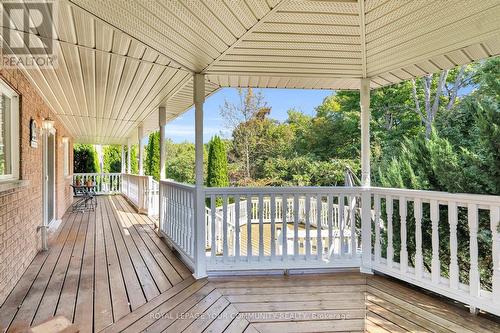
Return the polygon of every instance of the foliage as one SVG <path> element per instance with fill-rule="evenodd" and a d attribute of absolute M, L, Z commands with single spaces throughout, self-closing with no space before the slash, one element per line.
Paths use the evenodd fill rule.
<path fill-rule="evenodd" d="M 138 174 L 138 168 L 139 170 L 138 163 L 138 146 L 136 143 L 135 145 L 131 145 L 130 153 L 131 165 L 131 174 Z M 126 154 L 126 161 L 129 161 L 127 160 L 128 156 L 129 152 L 128 153 L 128 148 L 127 146 L 125 150 Z"/>
<path fill-rule="evenodd" d="M 167 140 L 166 145 L 166 153 L 167 157 L 166 168 L 166 178 L 181 182 L 192 184 L 195 184 L 195 173 L 194 169 L 195 165 L 195 145 L 191 143 L 186 142 L 174 144 L 171 140 Z M 207 167 L 206 159 L 207 155 L 205 150 L 204 152 L 204 164 L 205 168 L 204 173 L 207 174 L 206 165 Z"/>
<path fill-rule="evenodd" d="M 146 175 L 152 176 L 156 180 L 160 180 L 160 134 L 157 130 L 157 132 L 150 133 L 148 143 L 145 150 L 145 159 L 144 170 Z"/>
<path fill-rule="evenodd" d="M 74 144 L 73 148 L 74 150 L 74 173 L 95 173 L 99 171 L 99 162 L 98 158 L 97 153 L 93 145 L 85 144 Z"/>
<path fill-rule="evenodd" d="M 471 76 L 476 89 L 470 94 L 457 99 L 450 108 L 440 109 L 433 120 L 433 128 L 428 135 L 406 133 L 398 151 L 385 150 L 377 162 L 375 182 L 383 186 L 416 189 L 424 189 L 448 192 L 459 192 L 500 195 L 500 114 L 499 110 L 500 76 L 500 63 L 498 58 L 494 58 L 474 66 Z M 482 287 L 488 290 L 491 286 L 491 237 L 488 211 L 479 210 L 479 232 L 478 236 L 479 260 Z M 468 282 L 469 260 L 469 237 L 467 209 L 459 208 L 457 232 L 458 242 L 458 259 L 461 282 Z M 432 254 L 431 247 L 432 240 L 431 223 L 429 216 L 430 204 L 423 204 L 422 241 L 424 252 L 424 263 L 429 271 Z M 445 277 L 448 273 L 450 260 L 449 245 L 449 223 L 439 223 L 440 256 L 441 272 Z M 394 217 L 394 236 L 395 259 L 399 261 L 400 235 L 400 224 L 398 208 L 395 204 Z M 415 247 L 414 238 L 409 237 L 408 247 L 410 262 L 414 261 Z M 409 208 L 407 222 L 407 230 L 413 230 L 415 223 L 411 206 Z M 440 210 L 439 221 L 447 221 L 447 208 Z M 384 247 L 387 243 L 387 233 L 383 237 Z M 386 218 L 384 209 L 382 219 Z"/>
<path fill-rule="evenodd" d="M 214 136 L 209 143 L 208 161 L 207 178 L 206 182 L 208 187 L 227 187 L 229 184 L 228 171 L 228 167 L 227 154 L 225 146 L 219 136 Z"/>
<path fill-rule="evenodd" d="M 103 173 L 121 173 L 121 145 L 108 145 L 103 147 Z"/>
<path fill-rule="evenodd" d="M 344 184 L 345 169 L 349 168 L 356 172 L 359 172 L 359 161 L 336 159 L 329 161 L 319 161 L 310 155 L 308 156 L 298 156 L 290 159 L 282 157 L 271 158 L 266 161 L 264 165 L 264 171 L 263 175 L 267 185 L 272 186 L 336 186 Z"/>
<path fill-rule="evenodd" d="M 252 178 L 255 167 L 251 154 L 255 152 L 254 148 L 260 142 L 259 129 L 260 122 L 270 111 L 264 102 L 262 93 L 258 91 L 254 93 L 253 89 L 249 88 L 244 90 L 238 89 L 239 99 L 239 104 L 233 104 L 226 101 L 220 109 L 220 114 L 225 121 L 227 127 L 233 131 L 233 143 L 232 147 L 234 156 L 242 167 L 244 177 L 248 178 Z"/>

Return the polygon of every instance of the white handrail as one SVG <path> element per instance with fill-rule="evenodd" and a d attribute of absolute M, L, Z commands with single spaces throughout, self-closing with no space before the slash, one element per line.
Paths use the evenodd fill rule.
<path fill-rule="evenodd" d="M 312 266 L 317 267 L 359 267 L 360 255 L 358 249 L 359 228 L 355 226 L 359 217 L 359 208 L 356 204 L 356 189 L 343 187 L 335 188 L 302 187 L 284 188 L 266 188 L 205 188 L 205 194 L 210 207 L 206 209 L 206 239 L 209 270 L 255 269 L 265 264 L 265 268 L 287 268 Z M 317 209 L 319 201 L 321 209 Z"/>
<path fill-rule="evenodd" d="M 206 266 L 209 272 L 232 270 L 351 267 L 357 267 L 366 272 L 375 270 L 428 289 L 500 316 L 500 197 L 496 196 L 372 187 L 286 187 L 236 188 L 204 188 L 206 206 L 198 207 L 205 212 L 204 239 L 207 257 Z M 491 287 L 486 288 L 479 269 L 479 241 L 484 246 L 484 236 L 480 241 L 477 235 L 492 234 L 491 255 L 493 263 Z M 185 208 L 192 212 L 194 207 L 179 203 L 175 196 L 170 203 L 178 209 L 173 216 L 167 211 L 165 221 L 178 221 L 166 227 L 175 235 L 181 225 L 188 225 L 194 228 L 194 220 L 187 221 L 182 212 Z M 449 232 L 450 262 L 444 275 L 439 253 L 442 246 L 439 230 L 445 226 Z M 470 243 L 468 263 L 461 265 L 470 267 L 467 282 L 459 276 L 458 245 Z M 169 182 L 165 186 L 176 193 L 181 192 L 196 193 L 193 186 Z M 428 232 L 431 238 L 430 261 L 425 261 L 422 241 L 424 232 Z M 468 241 L 459 243 L 458 226 L 463 220 L 469 232 Z M 416 244 L 415 254 L 408 249 L 408 244 Z M 193 234 L 189 234 L 189 241 L 194 243 Z"/>
<path fill-rule="evenodd" d="M 108 194 L 119 193 L 121 190 L 121 173 L 73 173 L 73 183 L 74 185 L 78 183 L 85 184 L 90 180 L 96 187 L 96 192 L 99 194 Z"/>
<path fill-rule="evenodd" d="M 195 216 L 195 188 L 189 185 L 176 183 L 171 181 L 161 180 L 159 185 L 161 197 L 160 196 L 162 210 L 160 217 L 160 231 L 177 251 L 181 254 L 185 262 L 192 268 L 194 268 L 195 238 L 194 240 Z"/>
<path fill-rule="evenodd" d="M 122 174 L 122 183 L 121 192 L 136 208 L 140 212 L 155 217 L 159 216 L 159 184 L 150 176 L 143 176 L 128 174 Z"/>
<path fill-rule="evenodd" d="M 373 269 L 470 305 L 472 310 L 479 308 L 500 316 L 500 235 L 499 231 L 500 209 L 500 197 L 491 195 L 457 194 L 440 192 L 385 188 L 370 188 L 373 199 L 375 238 L 373 248 L 372 265 Z M 481 273 L 479 267 L 478 233 L 486 234 L 490 233 L 492 239 L 491 250 L 493 261 L 491 288 L 485 288 L 485 283 L 481 284 Z M 459 236 L 458 227 L 460 221 L 467 222 L 461 227 L 469 230 L 468 248 L 469 256 L 468 263 L 462 263 L 462 267 L 469 266 L 468 282 L 460 276 L 459 261 L 464 259 L 458 257 Z M 446 268 L 440 260 L 441 243 L 439 230 L 445 226 L 448 230 L 450 261 Z M 429 233 L 433 243 L 430 249 L 423 249 L 422 240 L 425 232 Z M 396 246 L 394 240 L 394 226 L 399 226 L 400 247 Z M 410 241 L 415 244 L 415 253 L 410 260 L 408 245 Z M 425 264 L 424 250 L 430 251 L 431 260 Z M 386 239 L 387 246 L 383 248 L 382 238 Z M 445 267 L 446 274 L 442 272 Z M 386 217 L 384 222 L 382 216 Z"/>

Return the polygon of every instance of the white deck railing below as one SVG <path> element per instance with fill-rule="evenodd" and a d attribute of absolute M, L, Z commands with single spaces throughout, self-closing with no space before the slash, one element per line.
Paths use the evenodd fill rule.
<path fill-rule="evenodd" d="M 190 262 L 191 267 L 201 267 L 211 274 L 223 271 L 275 270 L 356 267 L 365 272 L 377 271 L 408 282 L 470 305 L 472 309 L 481 309 L 500 316 L 500 196 L 460 194 L 387 188 L 333 187 L 197 188 L 193 186 L 161 180 L 160 191 L 163 210 L 160 225 L 165 236 Z M 196 217 L 197 201 L 204 217 L 199 221 Z M 197 247 L 206 255 L 195 260 Z M 459 246 L 467 251 L 467 255 L 459 257 Z M 430 241 L 431 248 L 423 248 L 425 238 Z M 205 201 L 195 199 L 200 190 Z"/>

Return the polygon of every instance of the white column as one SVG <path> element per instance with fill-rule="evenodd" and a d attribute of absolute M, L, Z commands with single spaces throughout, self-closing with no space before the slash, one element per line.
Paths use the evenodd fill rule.
<path fill-rule="evenodd" d="M 131 140 L 132 139 L 128 138 L 127 143 L 127 174 L 131 174 L 131 153 L 132 147 Z"/>
<path fill-rule="evenodd" d="M 163 187 L 160 180 L 165 179 L 166 170 L 165 169 L 166 158 L 165 141 L 166 119 L 166 111 L 165 107 L 160 107 L 158 111 L 159 113 L 160 144 L 160 172 L 159 193 L 158 197 L 159 201 L 158 205 L 159 209 L 159 231 L 164 231 L 164 221 L 163 194 Z M 158 233 L 162 236 L 161 232 Z"/>
<path fill-rule="evenodd" d="M 165 137 L 166 131 L 166 111 L 165 107 L 160 107 L 159 110 L 159 117 L 160 139 L 160 180 L 166 178 L 166 167 L 165 169 L 166 157 Z"/>
<path fill-rule="evenodd" d="M 125 150 L 124 145 L 121 145 L 121 172 L 122 174 L 126 172 L 125 154 Z"/>
<path fill-rule="evenodd" d="M 143 125 L 139 125 L 138 128 L 138 140 L 139 150 L 138 154 L 139 160 L 139 175 L 144 175 L 143 162 L 144 155 L 143 152 L 144 148 L 142 143 L 143 133 Z"/>
<path fill-rule="evenodd" d="M 193 94 L 195 109 L 195 170 L 196 192 L 195 226 L 194 230 L 195 250 L 194 258 L 195 264 L 195 270 L 194 274 L 195 278 L 202 278 L 206 276 L 205 234 L 205 208 L 203 176 L 203 108 L 205 97 L 205 82 L 203 74 L 195 74 L 193 78 L 194 84 Z"/>
<path fill-rule="evenodd" d="M 362 193 L 361 199 L 362 209 L 362 222 L 361 233 L 362 255 L 362 262 L 361 271 L 365 273 L 371 273 L 371 200 L 371 194 L 368 189 L 371 185 L 370 178 L 370 104 L 370 78 L 361 78 L 360 93 L 361 123 L 361 158 L 362 172 L 361 185 L 366 188 Z"/>
<path fill-rule="evenodd" d="M 370 178 L 370 78 L 361 79 L 360 97 L 361 117 L 361 149 L 362 181 L 362 186 L 370 186 L 371 183 Z"/>

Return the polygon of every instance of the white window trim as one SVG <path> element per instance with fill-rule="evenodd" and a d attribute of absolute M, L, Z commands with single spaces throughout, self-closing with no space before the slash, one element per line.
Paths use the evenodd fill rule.
<path fill-rule="evenodd" d="M 0 92 L 8 96 L 11 100 L 10 128 L 10 141 L 11 163 L 12 173 L 7 175 L 0 175 L 0 182 L 7 182 L 17 180 L 19 179 L 19 162 L 20 158 L 19 153 L 19 143 L 20 145 L 19 136 L 19 95 L 9 86 L 0 78 Z"/>
<path fill-rule="evenodd" d="M 64 140 L 63 141 L 63 173 L 64 177 L 65 177 L 69 176 L 70 172 L 69 171 L 70 168 L 69 163 L 70 158 L 69 157 L 70 154 L 69 149 L 69 143 L 68 139 Z"/>

